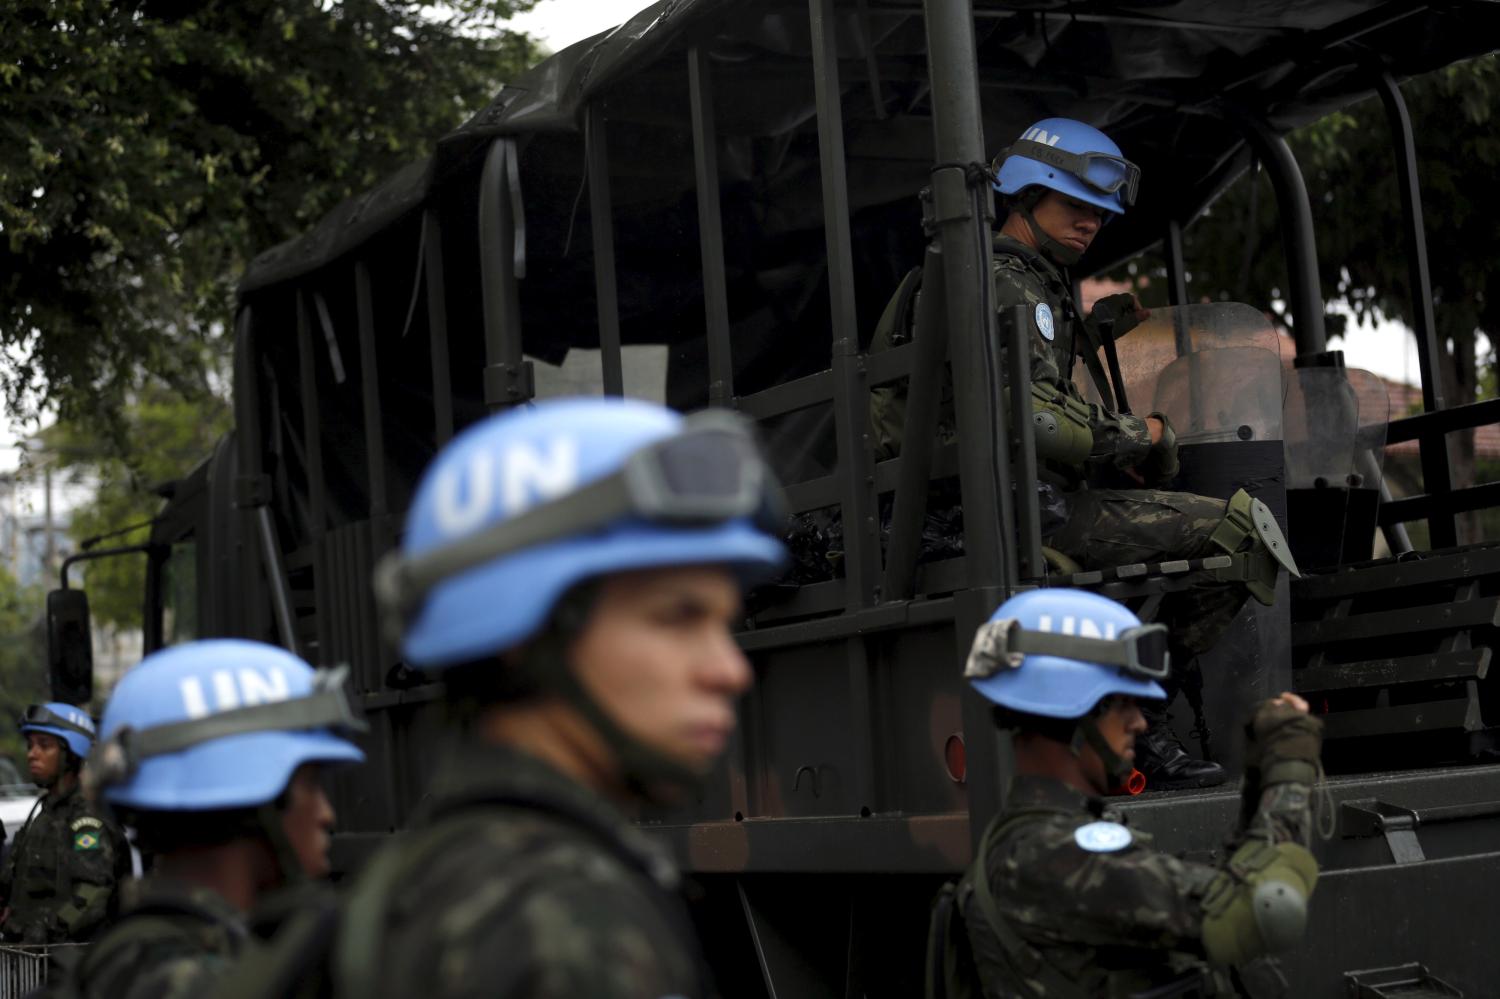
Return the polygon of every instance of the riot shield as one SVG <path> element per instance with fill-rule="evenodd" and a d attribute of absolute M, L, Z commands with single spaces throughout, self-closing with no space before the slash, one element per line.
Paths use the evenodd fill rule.
<path fill-rule="evenodd" d="M 1262 312 L 1242 303 L 1205 303 L 1183 306 L 1154 309 L 1150 317 L 1117 342 L 1117 351 L 1125 394 L 1135 414 L 1153 411 L 1161 376 L 1178 359 L 1225 350 L 1261 349 L 1278 358 L 1278 336 Z M 1083 365 L 1077 365 L 1073 376 L 1089 402 L 1104 402 Z M 1109 371 L 1108 355 L 1100 348 L 1100 369 Z M 1186 402 L 1201 402 L 1203 397 L 1187 396 Z M 1280 410 L 1279 395 L 1274 408 Z"/>
<path fill-rule="evenodd" d="M 1382 380 L 1368 371 L 1332 367 L 1302 368 L 1291 372 L 1285 406 L 1285 445 L 1290 545 L 1303 570 L 1325 569 L 1372 558 L 1383 470 L 1385 434 L 1389 416 L 1389 399 Z"/>
<path fill-rule="evenodd" d="M 1137 415 L 1160 411 L 1168 417 L 1177 433 L 1181 472 L 1168 488 L 1226 499 L 1241 487 L 1267 504 L 1286 529 L 1286 510 L 1283 477 L 1282 423 L 1283 371 L 1276 333 L 1260 310 L 1237 303 L 1215 303 L 1154 310 L 1151 318 L 1116 344 L 1126 397 Z M 1284 577 L 1278 584 L 1276 603 L 1270 608 L 1249 600 L 1216 646 L 1199 657 L 1197 670 L 1184 673 L 1183 701 L 1172 709 L 1173 724 L 1188 746 L 1192 746 L 1193 725 L 1200 710 L 1211 734 L 1211 755 L 1235 775 L 1243 769 L 1243 747 L 1235 736 L 1254 704 L 1291 686 L 1289 587 Z"/>

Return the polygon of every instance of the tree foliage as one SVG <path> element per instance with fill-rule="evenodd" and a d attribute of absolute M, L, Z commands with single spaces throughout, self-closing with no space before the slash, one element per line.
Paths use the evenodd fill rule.
<path fill-rule="evenodd" d="M 188 474 L 201 461 L 208 457 L 218 439 L 229 430 L 232 420 L 229 405 L 213 393 L 187 397 L 161 382 L 147 381 L 122 413 L 121 436 L 130 443 L 128 460 L 101 449 L 85 425 L 63 421 L 41 435 L 50 459 L 69 467 L 87 469 L 98 484 L 93 499 L 74 511 L 70 531 L 78 542 L 101 535 L 111 535 L 100 547 L 143 543 L 149 539 L 148 523 L 162 505 L 159 488 Z M 127 630 L 140 628 L 145 579 L 145 557 L 136 555 L 98 559 L 82 566 L 94 624 Z"/>
<path fill-rule="evenodd" d="M 33 588 L 21 588 L 5 568 L 0 567 L 0 755 L 16 763 L 24 776 L 24 740 L 16 730 L 15 721 L 29 704 L 46 700 L 48 695 L 41 593 Z"/>
<path fill-rule="evenodd" d="M 529 37 L 503 32 L 505 20 L 533 0 L 460 0 L 437 6 L 403 0 L 246 0 L 213 4 L 183 0 L 13 0 L 0 8 L 0 335 L 8 359 L 3 382 L 11 415 L 32 416 L 49 404 L 66 418 L 118 433 L 122 408 L 140 387 L 143 371 L 193 397 L 205 393 L 202 346 L 223 338 L 231 314 L 234 282 L 250 256 L 303 230 L 334 205 L 420 155 L 536 55 Z"/>

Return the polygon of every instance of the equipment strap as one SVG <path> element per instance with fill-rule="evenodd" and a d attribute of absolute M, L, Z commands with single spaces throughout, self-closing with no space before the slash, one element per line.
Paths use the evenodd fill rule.
<path fill-rule="evenodd" d="M 1080 318 L 1076 324 L 1083 332 L 1083 339 L 1088 343 L 1088 349 L 1077 351 L 1106 407 L 1113 412 L 1129 415 L 1128 404 L 1124 398 L 1123 379 L 1119 374 L 1118 358 L 1112 337 L 1105 337 L 1102 332 Z M 1106 373 L 1098 355 L 1102 346 L 1110 362 L 1111 367 L 1110 374 Z M 1110 375 L 1114 375 L 1115 381 L 1111 381 Z"/>

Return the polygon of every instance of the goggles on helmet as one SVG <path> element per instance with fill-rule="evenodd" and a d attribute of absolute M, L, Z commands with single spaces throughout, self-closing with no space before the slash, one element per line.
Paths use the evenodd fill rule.
<path fill-rule="evenodd" d="M 124 725 L 96 745 L 89 762 L 92 786 L 98 787 L 127 781 L 145 760 L 186 750 L 202 743 L 226 737 L 269 731 L 289 732 L 328 729 L 344 734 L 367 731 L 368 725 L 354 714 L 343 687 L 349 671 L 345 665 L 315 673 L 312 691 L 306 696 L 229 710 L 199 718 L 138 729 Z"/>
<path fill-rule="evenodd" d="M 1045 655 L 1116 667 L 1127 676 L 1156 681 L 1166 679 L 1171 671 L 1167 627 L 1158 623 L 1145 624 L 1127 629 L 1112 639 L 1087 637 L 1026 629 L 1016 619 L 999 619 L 987 622 L 978 628 L 965 668 L 965 677 L 973 679 L 992 676 L 1004 669 L 1019 669 L 1026 655 Z"/>
<path fill-rule="evenodd" d="M 20 718 L 19 725 L 23 728 L 46 727 L 59 728 L 80 734 L 92 741 L 97 737 L 95 732 L 53 711 L 43 704 L 34 704 L 27 707 Z"/>
<path fill-rule="evenodd" d="M 686 417 L 679 432 L 631 453 L 620 470 L 457 541 L 410 557 L 392 551 L 377 564 L 372 587 L 384 612 L 405 618 L 419 606 L 431 590 L 446 579 L 521 550 L 599 530 L 621 519 L 634 517 L 658 524 L 685 527 L 707 525 L 749 516 L 764 533 L 778 535 L 785 525 L 780 487 L 757 448 L 750 423 L 738 414 L 722 410 L 706 410 Z"/>
<path fill-rule="evenodd" d="M 1134 206 L 1141 172 L 1138 166 L 1120 156 L 1099 152 L 1075 153 L 1032 140 L 1024 139 L 1017 141 L 997 159 L 997 166 L 1006 156 L 1015 155 L 1038 161 L 1065 171 L 1100 194 L 1113 194 L 1123 189 L 1122 199 L 1125 207 Z"/>

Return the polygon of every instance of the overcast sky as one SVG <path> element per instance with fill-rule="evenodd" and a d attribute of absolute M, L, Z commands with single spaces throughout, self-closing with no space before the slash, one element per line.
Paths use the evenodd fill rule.
<path fill-rule="evenodd" d="M 632 0 L 541 0 L 533 10 L 512 18 L 510 24 L 517 30 L 524 31 L 544 42 L 555 52 L 575 42 L 618 25 L 640 10 L 650 5 L 650 1 Z"/>

